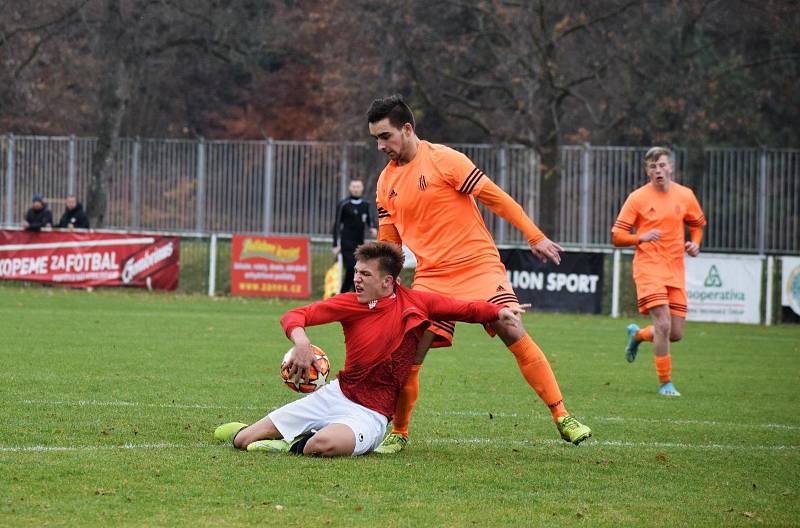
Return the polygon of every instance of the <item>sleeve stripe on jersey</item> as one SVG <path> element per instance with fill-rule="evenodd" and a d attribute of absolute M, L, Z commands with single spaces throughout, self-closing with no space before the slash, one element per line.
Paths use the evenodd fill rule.
<path fill-rule="evenodd" d="M 503 293 L 505 294 L 500 294 L 488 299 L 487 303 L 488 302 L 492 304 L 497 304 L 504 305 L 508 303 L 514 303 L 519 304 L 518 299 L 515 294 L 511 293 Z"/>
<path fill-rule="evenodd" d="M 633 224 L 629 224 L 620 220 L 617 220 L 614 224 L 613 228 L 619 228 L 628 231 L 633 228 Z"/>
<path fill-rule="evenodd" d="M 705 216 L 701 216 L 700 218 L 694 220 L 690 220 L 686 222 L 689 226 L 698 227 L 702 227 L 706 222 Z"/>
<path fill-rule="evenodd" d="M 484 173 L 475 167 L 458 190 L 460 192 L 468 194 L 472 192 L 480 179 L 484 176 Z"/>
<path fill-rule="evenodd" d="M 382 218 L 389 217 L 390 215 L 388 211 L 381 207 L 379 207 L 377 208 L 378 214 L 378 218 Z"/>

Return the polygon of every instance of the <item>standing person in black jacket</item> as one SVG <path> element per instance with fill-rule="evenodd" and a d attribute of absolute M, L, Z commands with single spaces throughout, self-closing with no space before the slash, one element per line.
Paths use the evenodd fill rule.
<path fill-rule="evenodd" d="M 51 211 L 47 207 L 47 205 L 42 195 L 36 194 L 32 198 L 32 207 L 26 213 L 23 223 L 24 229 L 28 231 L 39 231 L 43 228 L 51 228 L 53 223 L 53 219 Z"/>
<path fill-rule="evenodd" d="M 88 229 L 90 226 L 88 218 L 83 209 L 82 204 L 77 201 L 77 197 L 73 195 L 66 196 L 66 209 L 56 227 L 61 228 L 67 228 L 70 230 L 77 228 L 84 229 Z"/>
<path fill-rule="evenodd" d="M 355 260 L 354 254 L 357 247 L 364 243 L 364 236 L 365 228 L 369 227 L 371 237 L 375 237 L 377 233 L 377 224 L 372 205 L 363 199 L 364 187 L 363 181 L 358 179 L 352 179 L 348 185 L 350 196 L 337 204 L 335 220 L 333 228 L 333 244 L 332 251 L 335 256 L 341 252 L 344 270 L 344 276 L 340 292 L 345 293 L 353 290 L 353 285 Z"/>

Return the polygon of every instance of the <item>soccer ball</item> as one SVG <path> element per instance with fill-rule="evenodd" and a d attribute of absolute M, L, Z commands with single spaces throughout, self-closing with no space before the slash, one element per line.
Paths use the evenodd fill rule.
<path fill-rule="evenodd" d="M 311 349 L 315 354 L 315 358 L 321 369 L 319 373 L 313 365 L 309 368 L 308 374 L 309 378 L 308 382 L 304 380 L 298 375 L 290 378 L 289 371 L 286 365 L 288 360 L 294 351 L 294 346 L 286 353 L 282 361 L 281 370 L 281 376 L 284 383 L 288 388 L 296 392 L 303 393 L 310 393 L 315 391 L 326 384 L 330 371 L 330 364 L 327 356 L 325 352 L 315 345 L 311 345 Z"/>

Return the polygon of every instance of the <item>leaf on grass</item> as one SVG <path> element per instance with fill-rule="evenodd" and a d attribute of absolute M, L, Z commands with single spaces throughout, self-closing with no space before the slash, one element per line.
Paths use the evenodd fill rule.
<path fill-rule="evenodd" d="M 354 507 L 354 511 L 359 512 L 364 510 L 364 506 L 362 505 L 357 505 Z"/>
<path fill-rule="evenodd" d="M 742 512 L 742 515 L 749 518 L 754 518 L 755 516 L 755 514 L 751 512 Z"/>
<path fill-rule="evenodd" d="M 655 456 L 656 460 L 660 461 L 661 462 L 666 462 L 669 460 L 664 452 L 657 452 Z"/>
<path fill-rule="evenodd" d="M 284 506 L 276 503 L 275 508 L 278 511 L 282 511 L 284 508 Z"/>
<path fill-rule="evenodd" d="M 99 488 L 95 490 L 95 495 L 101 496 L 108 495 L 112 495 L 116 492 L 113 490 L 109 490 L 101 488 Z"/>

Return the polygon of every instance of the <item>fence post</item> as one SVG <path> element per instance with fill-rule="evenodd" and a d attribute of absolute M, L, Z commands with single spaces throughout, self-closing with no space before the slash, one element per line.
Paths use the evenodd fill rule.
<path fill-rule="evenodd" d="M 212 234 L 209 243 L 209 264 L 208 287 L 208 296 L 212 298 L 215 294 L 216 266 L 217 266 L 217 234 Z"/>
<path fill-rule="evenodd" d="M 202 232 L 204 227 L 205 205 L 206 156 L 204 139 L 200 138 L 197 147 L 197 173 L 196 200 L 195 231 Z"/>
<path fill-rule="evenodd" d="M 5 223 L 10 227 L 13 223 L 13 209 L 14 177 L 14 159 L 15 143 L 13 134 L 9 134 L 7 137 L 7 149 L 6 184 L 6 214 Z"/>
<path fill-rule="evenodd" d="M 612 318 L 618 318 L 620 314 L 619 308 L 620 294 L 621 257 L 621 251 L 616 248 L 613 252 L 612 283 L 611 312 Z"/>
<path fill-rule="evenodd" d="M 773 314 L 772 314 L 774 273 L 774 256 L 767 256 L 766 285 L 766 297 L 765 320 L 765 325 L 768 326 L 772 325 Z"/>
<path fill-rule="evenodd" d="M 508 178 L 507 149 L 507 145 L 502 144 L 497 152 L 498 178 L 498 186 L 507 192 Z M 506 224 L 505 220 L 495 214 L 495 235 L 497 244 L 504 244 L 506 236 Z"/>
<path fill-rule="evenodd" d="M 759 163 L 759 179 L 758 183 L 759 187 L 758 196 L 758 227 L 757 234 L 758 238 L 757 245 L 759 254 L 764 256 L 766 245 L 766 241 L 767 203 L 767 155 L 766 148 L 762 147 Z"/>
<path fill-rule="evenodd" d="M 342 148 L 340 164 L 340 171 L 339 194 L 337 201 L 348 196 L 348 186 L 349 178 L 348 173 L 349 169 L 348 148 L 347 143 L 343 143 Z"/>
<path fill-rule="evenodd" d="M 133 148 L 132 171 L 131 192 L 132 196 L 131 205 L 131 219 L 132 227 L 136 229 L 140 228 L 141 218 L 141 170 L 140 165 L 141 149 L 140 138 L 137 136 L 134 140 Z"/>
<path fill-rule="evenodd" d="M 580 188 L 580 204 L 579 209 L 580 213 L 580 231 L 579 240 L 581 248 L 585 249 L 588 243 L 589 233 L 589 225 L 590 209 L 589 205 L 590 197 L 590 177 L 591 147 L 589 143 L 585 143 L 583 147 Z"/>
<path fill-rule="evenodd" d="M 272 201 L 274 182 L 274 154 L 275 146 L 272 138 L 268 138 L 265 143 L 263 182 L 263 222 L 262 229 L 265 235 L 272 231 Z"/>
<path fill-rule="evenodd" d="M 70 135 L 68 146 L 68 171 L 67 194 L 71 195 L 75 194 L 76 172 L 76 139 L 74 135 Z"/>

